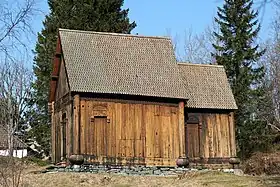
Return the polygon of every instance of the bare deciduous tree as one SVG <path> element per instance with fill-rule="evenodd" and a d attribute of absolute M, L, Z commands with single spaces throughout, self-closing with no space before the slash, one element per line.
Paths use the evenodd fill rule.
<path fill-rule="evenodd" d="M 9 57 L 13 57 L 10 54 L 14 49 L 18 50 L 22 47 L 26 48 L 26 43 L 29 37 L 32 32 L 31 22 L 34 15 L 37 10 L 35 8 L 35 0 L 16 0 L 12 1 L 8 0 L 1 0 L 0 5 L 0 52 L 5 53 L 5 55 L 9 54 Z"/>
<path fill-rule="evenodd" d="M 3 187 L 17 187 L 21 186 L 21 176 L 23 171 L 26 167 L 24 160 L 17 160 L 11 157 L 1 158 L 0 169 L 0 186 Z"/>
<path fill-rule="evenodd" d="M 18 127 L 20 117 L 25 109 L 26 99 L 30 93 L 31 86 L 32 74 L 24 67 L 24 63 L 21 63 L 18 59 L 23 58 L 22 48 L 26 53 L 28 49 L 27 45 L 29 37 L 33 33 L 31 25 L 32 19 L 37 11 L 35 8 L 35 0 L 16 0 L 12 1 L 8 0 L 1 0 L 0 3 L 0 111 L 0 124 L 4 126 L 8 132 L 9 135 L 8 140 L 10 154 L 12 155 L 13 135 Z"/>
<path fill-rule="evenodd" d="M 8 143 L 9 153 L 12 157 L 13 152 L 14 138 L 15 133 L 19 126 L 21 118 L 26 110 L 27 105 L 27 101 L 31 94 L 32 73 L 25 67 L 24 68 L 24 63 L 19 63 L 13 62 L 11 63 L 7 62 L 0 65 L 0 124 L 7 130 L 8 138 Z"/>
<path fill-rule="evenodd" d="M 214 22 L 209 26 L 200 34 L 193 34 L 193 32 L 191 29 L 185 32 L 184 40 L 183 45 L 183 55 L 180 55 L 180 61 L 190 62 L 191 63 L 206 64 L 215 63 L 214 59 L 212 57 L 211 52 L 214 52 L 214 49 L 212 45 L 213 44 L 218 42 L 214 36 L 213 32 L 216 31 L 218 32 L 218 26 Z"/>
<path fill-rule="evenodd" d="M 265 46 L 267 50 L 265 54 L 262 58 L 260 62 L 266 69 L 266 74 L 262 83 L 262 84 L 265 89 L 265 103 L 262 103 L 263 108 L 261 112 L 261 117 L 265 119 L 268 125 L 272 126 L 276 131 L 280 132 L 280 33 L 280 14 L 275 20 L 273 27 L 273 36 L 270 40 L 266 42 Z"/>
<path fill-rule="evenodd" d="M 21 122 L 21 118 L 26 110 L 27 104 L 27 100 L 31 93 L 31 85 L 33 77 L 31 72 L 26 68 L 24 62 L 17 59 L 24 59 L 26 54 L 29 54 L 31 50 L 27 47 L 33 34 L 32 23 L 34 16 L 38 10 L 35 9 L 35 0 L 0 0 L 0 126 L 7 131 L 7 138 L 9 154 L 10 156 L 6 159 L 1 158 L 0 169 L 0 185 L 6 187 L 12 186 L 13 187 L 18 187 L 20 184 L 21 174 L 23 167 L 23 160 L 19 162 L 13 158 L 14 140 L 15 134 Z"/>

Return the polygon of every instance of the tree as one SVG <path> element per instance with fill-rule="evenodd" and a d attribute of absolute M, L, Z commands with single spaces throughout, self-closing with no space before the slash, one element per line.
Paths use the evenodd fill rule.
<path fill-rule="evenodd" d="M 249 156 L 252 150 L 246 148 L 247 145 L 251 143 L 250 140 L 253 140 L 257 134 L 252 134 L 252 129 L 261 129 L 256 127 L 256 125 L 264 125 L 261 123 L 257 123 L 257 119 L 255 118 L 256 108 L 256 104 L 259 98 L 262 97 L 263 92 L 260 86 L 260 81 L 264 75 L 264 67 L 258 66 L 257 62 L 261 56 L 265 53 L 265 50 L 260 50 L 258 45 L 255 45 L 255 40 L 260 29 L 257 18 L 258 12 L 252 10 L 253 0 L 225 0 L 223 7 L 218 7 L 218 15 L 215 19 L 220 28 L 220 33 L 214 32 L 215 36 L 220 43 L 220 45 L 212 44 L 216 51 L 212 54 L 215 58 L 217 63 L 224 66 L 234 95 L 237 103 L 238 109 L 235 113 L 235 118 L 237 130 L 237 139 L 241 153 L 242 158 Z"/>
<path fill-rule="evenodd" d="M 0 54 L 10 58 L 14 58 L 13 54 L 12 56 L 13 51 L 19 52 L 21 47 L 26 47 L 26 43 L 23 40 L 23 38 L 28 38 L 28 37 L 32 31 L 32 23 L 31 25 L 32 18 L 36 12 L 36 6 L 35 0 L 30 0 L 18 1 L 16 0 L 12 2 L 7 0 L 1 0 L 0 5 Z"/>
<path fill-rule="evenodd" d="M 37 13 L 35 0 L 22 0 L 18 1 L 16 0 L 12 2 L 7 0 L 0 1 L 0 125 L 7 130 L 9 152 L 11 156 L 13 152 L 13 138 L 22 120 L 23 113 L 26 111 L 27 102 L 26 101 L 30 92 L 32 76 L 24 66 L 24 63 L 17 58 L 23 59 L 22 49 L 26 52 L 27 46 L 26 48 L 27 40 L 22 39 L 27 37 L 32 31 L 32 17 Z"/>
<path fill-rule="evenodd" d="M 48 0 L 48 4 L 50 9 L 50 14 L 45 18 L 43 30 L 38 35 L 38 39 L 35 50 L 35 56 L 33 69 L 36 77 L 36 80 L 33 86 L 35 90 L 34 97 L 34 102 L 36 106 L 30 116 L 34 116 L 32 114 L 36 114 L 36 118 L 32 120 L 32 126 L 33 130 L 30 132 L 35 132 L 31 135 L 39 144 L 43 144 L 45 148 L 50 147 L 46 145 L 49 143 L 50 133 L 50 118 L 48 114 L 48 104 L 49 84 L 52 67 L 52 61 L 55 49 L 57 37 L 57 32 L 58 28 L 94 31 L 100 31 L 120 33 L 130 33 L 132 29 L 136 27 L 135 22 L 130 23 L 128 16 L 128 9 L 122 11 L 123 0 L 58 0 Z M 40 138 L 44 137 L 44 139 Z"/>
<path fill-rule="evenodd" d="M 9 153 L 12 157 L 13 152 L 14 136 L 19 127 L 22 122 L 23 117 L 26 111 L 28 106 L 26 101 L 30 98 L 31 94 L 32 73 L 26 68 L 24 67 L 23 63 L 17 62 L 8 62 L 8 61 L 0 65 L 0 120 L 0 124 L 7 132 Z"/>
<path fill-rule="evenodd" d="M 262 84 L 265 89 L 265 98 L 266 98 L 264 102 L 260 103 L 261 107 L 260 114 L 267 124 L 275 129 L 280 133 L 280 34 L 279 36 L 280 28 L 280 13 L 278 12 L 272 26 L 273 37 L 268 40 L 265 44 L 267 50 L 265 55 L 261 59 L 260 63 L 266 67 L 266 73 L 263 79 Z M 276 8 L 280 7 L 279 3 Z"/>
<path fill-rule="evenodd" d="M 181 60 L 193 63 L 202 64 L 211 64 L 215 63 L 213 58 L 211 54 L 214 50 L 212 43 L 218 44 L 213 32 L 219 32 L 218 29 L 219 29 L 216 23 L 214 22 L 209 26 L 200 34 L 193 34 L 191 30 L 187 32 L 185 32 L 184 51 L 185 54 L 184 54 L 182 59 Z"/>

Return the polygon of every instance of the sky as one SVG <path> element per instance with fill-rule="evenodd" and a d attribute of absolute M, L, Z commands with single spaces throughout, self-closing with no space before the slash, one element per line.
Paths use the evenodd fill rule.
<path fill-rule="evenodd" d="M 193 32 L 198 34 L 202 32 L 206 27 L 212 23 L 213 19 L 216 15 L 217 11 L 217 6 L 222 6 L 224 0 L 140 0 L 125 0 L 124 8 L 129 8 L 129 17 L 132 21 L 136 21 L 138 26 L 133 30 L 133 33 L 137 33 L 140 35 L 160 35 L 158 36 L 167 35 L 183 35 L 185 31 L 191 29 Z M 263 17 L 262 15 L 263 9 L 260 10 L 260 19 L 262 23 L 264 29 L 262 29 L 260 35 L 265 38 L 267 33 L 266 31 L 270 24 L 272 18 L 275 11 L 273 9 L 271 5 L 265 6 L 265 13 Z M 259 7 L 260 4 L 256 4 L 255 8 Z"/>
<path fill-rule="evenodd" d="M 168 36 L 172 38 L 176 37 L 177 39 L 181 40 L 185 37 L 185 32 L 191 30 L 195 34 L 201 34 L 212 22 L 215 15 L 216 17 L 217 7 L 223 5 L 223 0 L 124 0 L 124 8 L 129 8 L 129 19 L 136 22 L 137 26 L 132 32 L 132 34 L 136 34 L 150 36 Z M 259 19 L 263 25 L 259 35 L 262 40 L 268 39 L 271 30 L 269 30 L 275 11 L 270 3 L 264 8 L 260 9 Z M 42 22 L 48 13 L 48 9 L 47 0 L 40 0 L 37 6 L 43 11 L 34 21 L 34 28 L 36 32 L 40 32 L 42 28 Z M 256 9 L 260 6 L 256 3 L 255 7 Z M 34 44 L 35 46 L 36 38 L 35 36 Z"/>

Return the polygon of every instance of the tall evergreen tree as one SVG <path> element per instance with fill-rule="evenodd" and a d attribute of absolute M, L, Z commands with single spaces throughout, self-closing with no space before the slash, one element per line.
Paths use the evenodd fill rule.
<path fill-rule="evenodd" d="M 225 0 L 225 1 L 222 7 L 218 7 L 218 15 L 215 19 L 220 28 L 220 32 L 213 32 L 220 45 L 213 44 L 216 51 L 213 55 L 215 57 L 217 64 L 224 66 L 237 103 L 238 109 L 235 115 L 235 119 L 237 130 L 237 139 L 240 149 L 243 154 L 240 156 L 245 157 L 249 154 L 251 150 L 246 150 L 248 143 L 255 138 L 249 138 L 258 135 L 251 129 L 262 129 L 255 126 L 260 124 L 253 119 L 256 101 L 261 96 L 262 92 L 258 86 L 261 79 L 264 75 L 264 68 L 257 65 L 259 58 L 264 54 L 265 50 L 260 50 L 258 45 L 255 45 L 255 40 L 260 30 L 260 25 L 257 20 L 258 12 L 254 11 L 252 7 L 254 1 L 250 0 Z M 253 131 L 256 134 L 252 134 Z"/>
<path fill-rule="evenodd" d="M 45 19 L 43 23 L 44 28 L 42 30 L 38 35 L 37 43 L 35 49 L 35 56 L 33 69 L 36 77 L 36 80 L 34 84 L 34 91 L 35 89 L 33 100 L 31 103 L 36 105 L 29 114 L 32 128 L 31 134 L 30 132 L 31 139 L 35 139 L 46 151 L 48 153 L 50 134 L 50 118 L 48 114 L 48 100 L 50 76 L 52 69 L 52 61 L 56 45 L 58 27 L 59 28 L 93 31 L 99 31 L 121 33 L 130 33 L 132 29 L 136 27 L 135 22 L 130 23 L 128 16 L 128 9 L 122 10 L 121 8 L 124 2 L 123 0 L 48 0 L 48 4 L 50 9 L 50 14 Z"/>

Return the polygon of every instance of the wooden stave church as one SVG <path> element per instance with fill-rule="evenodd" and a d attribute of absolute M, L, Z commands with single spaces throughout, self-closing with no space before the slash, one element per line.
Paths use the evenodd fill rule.
<path fill-rule="evenodd" d="M 228 164 L 229 158 L 236 156 L 235 138 L 233 117 L 233 113 L 237 108 L 225 74 L 224 67 L 215 65 L 200 65 L 185 63 L 177 63 L 170 39 L 161 37 L 149 37 L 121 34 L 59 29 L 58 39 L 51 81 L 49 102 L 52 116 L 52 162 L 58 162 L 74 154 L 84 156 L 87 163 L 119 165 L 174 166 L 179 157 L 188 157 L 191 165 L 210 164 Z"/>

